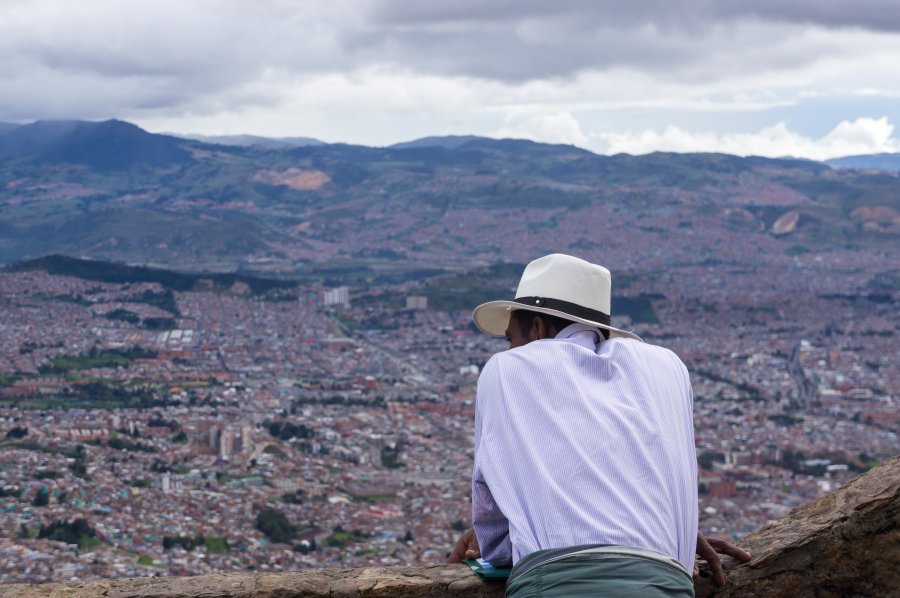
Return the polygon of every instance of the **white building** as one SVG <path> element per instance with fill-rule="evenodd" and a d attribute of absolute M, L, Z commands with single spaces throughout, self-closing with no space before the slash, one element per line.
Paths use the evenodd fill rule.
<path fill-rule="evenodd" d="M 406 296 L 406 309 L 424 310 L 428 308 L 428 301 L 427 296 Z"/>
<path fill-rule="evenodd" d="M 348 307 L 350 303 L 349 292 L 349 287 L 345 286 L 342 286 L 324 291 L 323 300 L 323 304 L 326 306 L 337 305 Z"/>

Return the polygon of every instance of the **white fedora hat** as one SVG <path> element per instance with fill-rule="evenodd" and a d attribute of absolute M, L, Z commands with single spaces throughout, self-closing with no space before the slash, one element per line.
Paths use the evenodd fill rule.
<path fill-rule="evenodd" d="M 514 300 L 491 301 L 478 306 L 473 311 L 474 322 L 480 330 L 492 336 L 504 336 L 509 322 L 511 311 L 526 310 L 560 317 L 571 321 L 609 330 L 611 337 L 621 337 L 642 340 L 635 334 L 615 328 L 610 325 L 611 287 L 611 274 L 606 268 L 569 255 L 551 254 L 530 262 L 523 272 Z"/>

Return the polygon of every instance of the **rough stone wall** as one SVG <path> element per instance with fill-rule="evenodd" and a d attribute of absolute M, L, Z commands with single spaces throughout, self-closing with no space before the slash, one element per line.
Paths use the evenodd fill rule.
<path fill-rule="evenodd" d="M 319 569 L 293 573 L 271 574 L 217 574 L 192 577 L 146 578 L 109 580 L 60 584 L 18 584 L 0 587 L 0 598 L 85 598 L 99 596 L 122 598 L 308 598 L 411 597 L 503 596 L 503 583 L 482 583 L 466 565 L 439 565 L 427 567 L 340 569 Z"/>
<path fill-rule="evenodd" d="M 755 557 L 747 565 L 725 558 L 728 582 L 725 588 L 714 589 L 705 577 L 695 584 L 697 597 L 777 597 L 900 596 L 900 455 L 852 481 L 828 496 L 795 509 L 785 518 L 743 538 L 739 543 Z M 503 596 L 503 584 L 481 582 L 465 565 L 399 568 L 327 569 L 278 574 L 224 574 L 190 577 L 123 579 L 61 584 L 24 584 L 0 585 L 0 598 L 74 597 L 147 598 L 151 597 L 180 598 L 411 597 Z"/>
<path fill-rule="evenodd" d="M 788 516 L 742 538 L 738 544 L 754 556 L 749 564 L 740 564 L 729 558 L 724 564 L 728 577 L 727 587 L 716 590 L 704 579 L 694 585 L 698 598 L 709 596 L 725 597 L 752 596 L 767 597 L 900 596 L 900 456 L 896 456 L 849 482 L 835 492 L 793 510 Z"/>

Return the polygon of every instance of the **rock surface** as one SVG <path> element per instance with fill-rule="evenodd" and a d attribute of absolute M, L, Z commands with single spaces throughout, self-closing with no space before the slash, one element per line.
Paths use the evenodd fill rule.
<path fill-rule="evenodd" d="M 745 565 L 726 557 L 727 587 L 714 589 L 705 577 L 695 584 L 697 597 L 769 597 L 888 596 L 900 593 L 900 455 L 852 481 L 831 494 L 794 510 L 785 518 L 743 538 L 739 544 L 753 555 L 753 560 Z M 22 584 L 0 585 L 0 598 L 82 598 L 98 596 L 113 598 L 187 598 L 412 597 L 503 596 L 503 583 L 482 583 L 464 564 L 425 567 L 341 569 L 322 569 L 282 574 L 220 574 L 191 577 L 122 579 L 60 584 Z"/>
<path fill-rule="evenodd" d="M 900 595 L 900 456 L 896 456 L 857 478 L 830 494 L 793 510 L 788 516 L 742 538 L 738 544 L 754 556 L 750 563 L 742 564 L 728 557 L 724 565 L 729 579 L 725 588 L 715 590 L 705 578 L 695 584 L 697 598 L 712 596 L 721 597 L 756 596 L 760 597 L 893 596 Z"/>
<path fill-rule="evenodd" d="M 350 569 L 319 569 L 290 573 L 268 574 L 215 574 L 192 577 L 169 577 L 104 580 L 59 584 L 13 584 L 0 587 L 0 598 L 84 598 L 98 596 L 113 598 L 280 598 L 435 597 L 462 596 L 499 597 L 504 595 L 502 583 L 484 583 L 465 565 L 437 565 L 425 567 L 372 568 Z"/>

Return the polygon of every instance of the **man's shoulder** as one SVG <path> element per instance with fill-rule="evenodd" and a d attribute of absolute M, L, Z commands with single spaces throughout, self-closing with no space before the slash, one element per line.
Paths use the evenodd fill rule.
<path fill-rule="evenodd" d="M 512 371 L 520 371 L 524 368 L 532 371 L 558 367 L 560 359 L 571 357 L 567 352 L 573 345 L 553 338 L 540 341 L 535 341 L 523 346 L 496 353 L 485 364 L 483 373 L 491 372 L 501 374 Z M 673 351 L 665 347 L 627 338 L 612 338 L 601 343 L 596 353 L 597 358 L 610 360 L 633 359 L 661 363 L 667 363 L 685 369 L 684 363 Z"/>
<path fill-rule="evenodd" d="M 553 342 L 549 340 L 535 341 L 519 347 L 510 349 L 496 353 L 489 358 L 483 369 L 483 374 L 492 370 L 496 372 L 519 371 L 524 368 L 530 370 L 546 364 L 550 355 L 553 351 Z"/>
<path fill-rule="evenodd" d="M 631 352 L 640 353 L 652 353 L 663 354 L 678 358 L 672 350 L 662 346 L 638 340 L 627 338 L 615 337 L 605 341 L 602 346 L 611 347 L 620 347 Z"/>
<path fill-rule="evenodd" d="M 680 368 L 687 368 L 679 356 L 672 350 L 662 346 L 630 339 L 614 338 L 604 342 L 600 351 L 613 355 L 617 353 L 645 361 L 653 361 L 669 363 Z"/>

